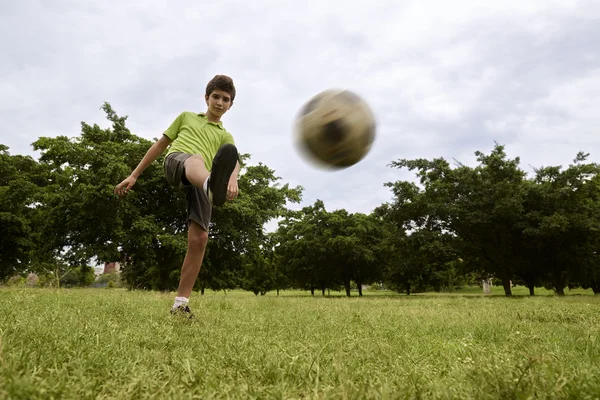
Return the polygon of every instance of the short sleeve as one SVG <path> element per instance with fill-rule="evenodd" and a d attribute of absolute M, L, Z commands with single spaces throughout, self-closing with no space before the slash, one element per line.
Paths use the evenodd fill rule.
<path fill-rule="evenodd" d="M 235 145 L 235 142 L 233 137 L 229 132 L 225 132 L 223 135 L 221 142 L 221 146 L 226 144 L 230 144 Z"/>
<path fill-rule="evenodd" d="M 181 113 L 172 123 L 163 134 L 168 137 L 172 140 L 176 139 L 183 123 L 184 115 L 186 113 Z"/>

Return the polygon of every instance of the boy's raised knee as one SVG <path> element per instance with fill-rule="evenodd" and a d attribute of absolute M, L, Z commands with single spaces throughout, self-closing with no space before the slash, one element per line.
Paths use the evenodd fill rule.
<path fill-rule="evenodd" d="M 238 155 L 238 151 L 237 147 L 233 144 L 229 143 L 227 143 L 223 145 L 222 144 L 221 149 L 231 148 L 235 153 L 237 157 Z"/>

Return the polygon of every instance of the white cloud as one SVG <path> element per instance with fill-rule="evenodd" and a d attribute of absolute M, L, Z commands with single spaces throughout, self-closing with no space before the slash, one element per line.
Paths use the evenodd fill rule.
<path fill-rule="evenodd" d="M 440 156 L 474 162 L 474 150 L 488 151 L 496 140 L 507 145 L 508 153 L 534 165 L 568 163 L 578 150 L 597 152 L 600 61 L 596 38 L 600 37 L 600 3 L 593 1 L 414 1 L 371 0 L 368 5 L 358 2 L 221 1 L 206 7 L 192 1 L 109 1 L 92 3 L 63 0 L 26 0 L 0 5 L 1 52 L 4 56 L 0 62 L 0 116 L 4 125 L 0 142 L 9 145 L 12 153 L 31 153 L 30 145 L 38 136 L 78 135 L 80 121 L 106 125 L 100 106 L 108 100 L 119 113 L 128 115 L 131 131 L 147 138 L 158 137 L 181 110 L 203 110 L 203 92 L 207 81 L 218 72 L 233 76 L 239 93 L 233 108 L 225 117 L 226 127 L 234 134 L 241 151 L 270 166 L 285 182 L 305 186 L 305 204 L 321 198 L 329 209 L 368 212 L 391 197 L 383 182 L 411 178 L 410 174 L 386 167 L 392 159 Z M 293 146 L 292 126 L 297 111 L 308 98 L 327 87 L 347 87 L 364 96 L 376 113 L 379 134 L 370 154 L 360 164 L 341 172 L 322 171 L 306 163 Z"/>

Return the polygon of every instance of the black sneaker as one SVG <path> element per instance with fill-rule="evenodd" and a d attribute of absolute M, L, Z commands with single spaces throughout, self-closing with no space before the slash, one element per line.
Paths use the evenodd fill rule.
<path fill-rule="evenodd" d="M 235 168 L 238 157 L 238 152 L 236 147 L 231 144 L 227 144 L 220 147 L 213 161 L 212 170 L 207 183 L 207 195 L 210 202 L 216 206 L 220 206 L 224 204 L 226 200 L 228 183 L 232 173 Z"/>
<path fill-rule="evenodd" d="M 173 315 L 183 315 L 190 319 L 194 318 L 194 316 L 191 311 L 188 305 L 184 306 L 180 305 L 178 307 L 170 309 L 170 313 Z"/>

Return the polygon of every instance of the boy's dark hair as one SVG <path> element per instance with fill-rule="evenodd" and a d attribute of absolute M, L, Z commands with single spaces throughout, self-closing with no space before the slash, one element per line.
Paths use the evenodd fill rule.
<path fill-rule="evenodd" d="M 209 81 L 206 88 L 206 95 L 209 96 L 215 90 L 221 90 L 226 92 L 230 94 L 232 103 L 236 94 L 236 90 L 233 81 L 229 76 L 223 75 L 217 75 Z"/>

